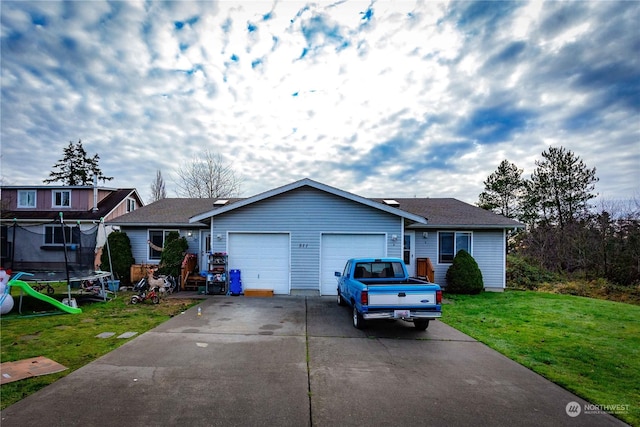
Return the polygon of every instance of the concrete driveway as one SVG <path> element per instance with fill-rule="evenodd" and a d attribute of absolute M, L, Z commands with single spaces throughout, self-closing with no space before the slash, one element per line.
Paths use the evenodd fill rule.
<path fill-rule="evenodd" d="M 194 307 L 0 413 L 2 426 L 149 426 L 172 425 L 199 426 L 406 426 L 414 425 L 459 426 L 479 425 L 582 426 L 625 425 L 610 415 L 580 414 L 574 417 L 567 416 L 567 406 L 575 402 L 583 409 L 586 402 L 456 330 L 438 321 L 432 323 L 426 332 L 419 332 L 404 322 L 379 322 L 363 331 L 352 328 L 349 308 L 337 306 L 333 297 L 290 297 L 256 298 L 215 296 L 201 302 L 202 316 Z"/>

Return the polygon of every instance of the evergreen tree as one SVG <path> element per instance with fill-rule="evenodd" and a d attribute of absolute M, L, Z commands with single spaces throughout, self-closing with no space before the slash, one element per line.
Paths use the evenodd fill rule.
<path fill-rule="evenodd" d="M 579 219 L 590 208 L 588 201 L 597 196 L 592 193 L 598 180 L 595 175 L 596 169 L 589 169 L 573 152 L 562 147 L 558 148 L 550 147 L 547 151 L 542 153 L 543 160 L 535 162 L 537 167 L 526 187 L 526 193 L 522 199 L 522 204 L 527 216 L 535 222 L 556 225 L 562 228 L 567 224 Z"/>
<path fill-rule="evenodd" d="M 102 251 L 100 268 L 104 271 L 111 271 L 120 280 L 124 283 L 130 283 L 130 267 L 135 262 L 132 252 L 130 240 L 126 233 L 118 231 L 111 232 L 107 238 L 109 245 L 104 246 Z M 111 260 L 108 259 L 110 254 Z M 113 266 L 113 271 L 110 270 Z"/>
<path fill-rule="evenodd" d="M 521 177 L 523 170 L 518 169 L 516 165 L 505 160 L 503 160 L 495 171 L 484 181 L 485 189 L 479 196 L 478 206 L 484 209 L 489 210 L 502 215 L 508 218 L 514 218 L 518 217 L 520 212 L 519 205 L 519 201 L 524 185 L 523 179 Z"/>
<path fill-rule="evenodd" d="M 80 139 L 75 145 L 72 141 L 63 151 L 63 158 L 57 161 L 52 170 L 49 174 L 50 178 L 42 181 L 46 183 L 61 182 L 65 185 L 72 186 L 92 185 L 94 175 L 100 180 L 104 182 L 113 179 L 113 177 L 108 177 L 103 174 L 98 164 L 100 157 L 96 154 L 90 158 L 87 157 L 87 153 L 82 144 Z"/>

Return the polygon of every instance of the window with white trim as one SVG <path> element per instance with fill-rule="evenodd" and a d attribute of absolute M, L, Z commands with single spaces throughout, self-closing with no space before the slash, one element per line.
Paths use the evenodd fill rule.
<path fill-rule="evenodd" d="M 52 193 L 52 206 L 60 208 L 63 207 L 71 207 L 71 190 L 54 190 Z"/>
<path fill-rule="evenodd" d="M 18 190 L 18 197 L 17 208 L 35 208 L 37 203 L 36 194 L 36 190 Z"/>
<path fill-rule="evenodd" d="M 58 225 L 50 225 L 45 227 L 44 244 L 48 246 L 57 246 L 65 244 L 80 244 L 80 233 L 77 227 L 64 226 L 64 236 L 63 238 L 62 228 Z"/>
<path fill-rule="evenodd" d="M 175 231 L 177 232 L 179 230 L 149 230 L 149 249 L 148 256 L 149 260 L 160 260 L 161 256 L 161 250 L 158 250 L 158 248 L 163 248 L 167 237 L 170 232 Z"/>
<path fill-rule="evenodd" d="M 438 262 L 442 264 L 448 264 L 452 263 L 455 256 L 460 250 L 464 250 L 472 255 L 472 232 L 438 232 Z"/>
<path fill-rule="evenodd" d="M 135 199 L 129 198 L 127 199 L 126 200 L 126 212 L 131 212 L 135 210 L 137 208 L 137 204 Z"/>

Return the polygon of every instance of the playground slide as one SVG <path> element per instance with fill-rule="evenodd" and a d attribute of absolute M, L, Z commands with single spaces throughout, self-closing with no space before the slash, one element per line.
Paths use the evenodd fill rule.
<path fill-rule="evenodd" d="M 83 311 L 79 308 L 71 307 L 63 304 L 59 301 L 41 293 L 35 290 L 27 283 L 23 281 L 19 280 L 11 280 L 8 284 L 8 286 L 14 287 L 18 288 L 22 290 L 27 294 L 35 298 L 39 299 L 48 303 L 52 305 L 58 309 L 72 314 L 79 314 Z"/>

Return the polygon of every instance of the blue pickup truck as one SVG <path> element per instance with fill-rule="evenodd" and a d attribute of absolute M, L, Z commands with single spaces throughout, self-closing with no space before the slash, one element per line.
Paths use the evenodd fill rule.
<path fill-rule="evenodd" d="M 337 299 L 338 305 L 351 305 L 353 312 L 353 326 L 359 329 L 365 328 L 365 322 L 370 319 L 398 319 L 414 323 L 415 328 L 419 330 L 426 330 L 430 320 L 441 318 L 441 308 L 442 292 L 439 285 L 409 277 L 403 260 L 396 258 L 356 258 L 348 260 L 342 273 L 336 271 L 334 276 L 338 277 Z"/>

